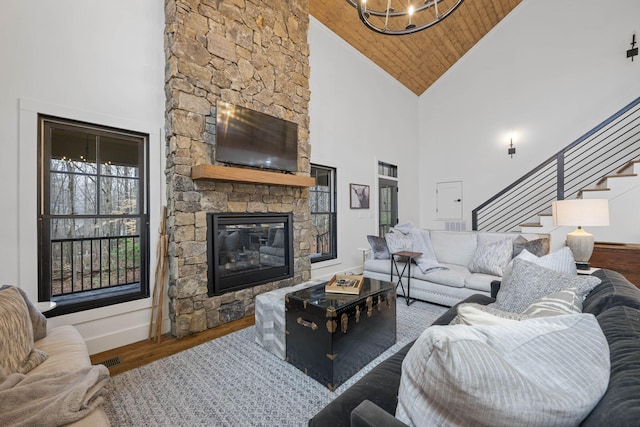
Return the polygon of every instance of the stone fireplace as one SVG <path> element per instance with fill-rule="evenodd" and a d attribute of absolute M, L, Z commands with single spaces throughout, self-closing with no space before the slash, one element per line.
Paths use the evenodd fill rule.
<path fill-rule="evenodd" d="M 166 170 L 169 247 L 169 311 L 172 335 L 182 337 L 253 314 L 255 295 L 311 279 L 309 255 L 311 230 L 308 186 L 289 184 L 289 180 L 252 178 L 250 174 L 236 174 L 249 178 L 229 180 L 195 172 L 215 163 L 215 136 L 216 102 L 220 100 L 298 123 L 298 171 L 295 176 L 308 177 L 310 171 L 308 123 L 309 75 L 307 33 L 309 22 L 307 0 L 165 0 L 166 102 Z M 220 219 L 229 214 L 253 214 L 266 217 L 280 215 L 290 218 L 291 274 L 276 275 L 274 279 L 260 279 L 249 287 L 237 286 L 242 279 L 224 289 L 211 288 L 209 279 L 222 271 L 211 271 L 208 239 L 213 237 L 208 229 L 215 215 Z M 269 246 L 269 228 L 266 222 L 245 234 L 254 233 L 254 241 L 246 240 L 244 250 L 234 250 L 226 259 L 223 270 L 260 263 L 260 248 Z M 241 229 L 230 227 L 228 235 Z"/>

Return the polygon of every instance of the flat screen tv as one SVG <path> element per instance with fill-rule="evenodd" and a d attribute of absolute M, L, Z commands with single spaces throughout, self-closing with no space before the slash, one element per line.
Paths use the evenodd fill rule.
<path fill-rule="evenodd" d="M 297 162 L 298 156 L 298 124 L 278 118 L 243 107 L 219 101 L 217 104 L 215 160 L 219 162 L 250 166 L 283 171 L 296 172 L 298 168 Z"/>

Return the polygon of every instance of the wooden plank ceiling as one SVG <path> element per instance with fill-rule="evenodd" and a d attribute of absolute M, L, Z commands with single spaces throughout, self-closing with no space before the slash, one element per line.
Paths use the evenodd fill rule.
<path fill-rule="evenodd" d="M 310 14 L 416 94 L 420 95 L 427 89 L 504 17 L 523 0 L 466 0 L 448 17 L 430 28 L 410 35 L 392 36 L 379 34 L 367 28 L 360 20 L 356 9 L 349 4 L 347 0 L 310 0 Z"/>

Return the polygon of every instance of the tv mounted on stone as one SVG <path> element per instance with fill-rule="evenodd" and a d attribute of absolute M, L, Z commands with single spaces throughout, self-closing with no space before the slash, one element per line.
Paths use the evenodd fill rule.
<path fill-rule="evenodd" d="M 229 103 L 218 101 L 217 106 L 215 146 L 215 160 L 219 162 L 289 172 L 298 172 L 298 125 L 292 122 Z"/>

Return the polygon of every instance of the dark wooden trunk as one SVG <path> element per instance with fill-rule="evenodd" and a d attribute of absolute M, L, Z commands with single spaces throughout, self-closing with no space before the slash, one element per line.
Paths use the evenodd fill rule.
<path fill-rule="evenodd" d="M 360 296 L 324 294 L 324 284 L 288 295 L 286 299 L 286 347 L 287 361 L 330 389 L 333 390 L 394 344 L 396 340 L 396 296 L 394 287 L 388 283 L 366 278 Z"/>

